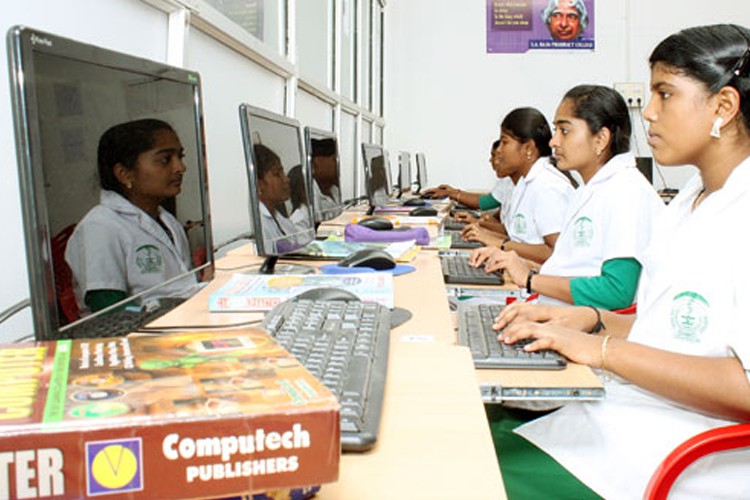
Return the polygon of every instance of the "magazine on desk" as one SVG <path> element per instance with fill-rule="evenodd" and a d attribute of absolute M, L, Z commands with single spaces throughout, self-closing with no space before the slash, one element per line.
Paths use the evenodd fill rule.
<path fill-rule="evenodd" d="M 107 338 L 66 340 L 0 345 L 0 366 L 2 390 L 0 397 L 0 445 L 5 480 L 0 481 L 0 495 L 4 498 L 53 497 L 60 498 L 112 497 L 138 499 L 169 498 L 218 498 L 271 490 L 321 484 L 337 480 L 340 449 L 338 404 L 334 395 L 261 329 L 245 329 Z"/>
<path fill-rule="evenodd" d="M 342 275 L 311 274 L 265 275 L 234 274 L 229 281 L 209 297 L 209 312 L 239 312 L 268 311 L 281 302 L 315 288 L 341 288 L 352 292 L 362 300 L 377 302 L 389 308 L 393 308 L 394 301 L 393 274 L 386 272 L 372 272 Z"/>

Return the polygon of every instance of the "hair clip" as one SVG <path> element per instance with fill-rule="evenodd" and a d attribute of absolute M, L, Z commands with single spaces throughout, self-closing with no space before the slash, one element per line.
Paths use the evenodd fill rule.
<path fill-rule="evenodd" d="M 738 60 L 733 67 L 731 72 L 735 75 L 739 77 L 744 77 L 750 75 L 750 46 L 748 46 L 744 53 Z"/>

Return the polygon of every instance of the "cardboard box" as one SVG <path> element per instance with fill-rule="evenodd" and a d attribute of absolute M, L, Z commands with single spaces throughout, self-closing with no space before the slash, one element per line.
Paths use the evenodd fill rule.
<path fill-rule="evenodd" d="M 319 484 L 337 480 L 340 454 L 339 407 L 335 397 L 269 336 L 260 329 L 239 330 L 0 345 L 0 498 L 40 498 L 52 496 L 71 498 L 211 498 Z"/>

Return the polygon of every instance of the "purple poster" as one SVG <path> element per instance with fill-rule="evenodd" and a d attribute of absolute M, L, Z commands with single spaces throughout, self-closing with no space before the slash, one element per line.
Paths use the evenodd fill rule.
<path fill-rule="evenodd" d="M 487 0 L 487 53 L 520 53 L 538 49 L 554 49 L 593 50 L 595 46 L 594 0 Z"/>

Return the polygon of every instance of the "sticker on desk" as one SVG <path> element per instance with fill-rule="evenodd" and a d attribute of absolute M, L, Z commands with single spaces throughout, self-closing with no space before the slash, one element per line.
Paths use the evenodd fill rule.
<path fill-rule="evenodd" d="M 433 335 L 423 334 L 424 335 L 414 334 L 405 335 L 400 338 L 401 342 L 425 343 L 433 342 L 435 340 Z"/>

